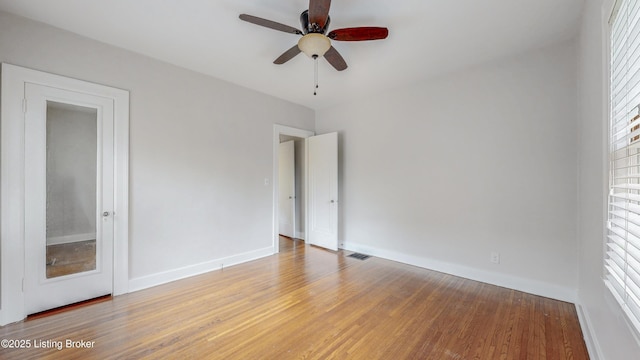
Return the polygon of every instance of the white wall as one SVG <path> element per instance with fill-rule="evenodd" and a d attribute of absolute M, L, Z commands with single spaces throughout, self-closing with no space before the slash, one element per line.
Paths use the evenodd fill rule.
<path fill-rule="evenodd" d="M 577 280 L 576 227 L 576 99 L 575 46 L 570 42 L 554 47 L 533 51 L 514 58 L 478 67 L 402 89 L 390 89 L 372 98 L 316 112 L 316 133 L 340 132 L 341 227 L 339 235 L 344 247 L 467 277 L 561 299 L 574 300 Z M 491 251 L 499 251 L 501 258 L 500 265 L 489 262 Z"/>
<path fill-rule="evenodd" d="M 578 200 L 579 278 L 578 287 L 582 321 L 589 329 L 585 332 L 591 355 L 598 354 L 599 359 L 627 359 L 636 358 L 640 352 L 640 345 L 633 337 L 620 308 L 602 281 L 603 271 L 603 248 L 604 224 L 606 205 L 606 159 L 607 109 L 606 90 L 607 84 L 604 58 L 607 48 L 603 41 L 607 35 L 604 25 L 609 9 L 601 0 L 590 0 L 586 2 L 579 41 L 578 91 L 579 133 L 579 156 Z"/>
<path fill-rule="evenodd" d="M 235 259 L 268 253 L 272 247 L 272 186 L 264 186 L 264 179 L 272 176 L 272 136 L 274 123 L 314 130 L 314 113 L 310 109 L 98 42 L 36 22 L 0 12 L 0 61 L 124 89 L 130 90 L 130 275 L 134 289 L 209 269 L 220 259 Z"/>

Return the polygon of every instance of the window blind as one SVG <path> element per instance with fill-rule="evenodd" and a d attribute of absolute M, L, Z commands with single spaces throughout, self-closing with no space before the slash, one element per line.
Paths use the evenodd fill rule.
<path fill-rule="evenodd" d="M 640 1 L 628 0 L 618 0 L 610 24 L 610 116 L 609 139 L 609 187 L 607 232 L 605 262 L 605 282 L 617 299 L 637 330 L 640 331 L 640 111 Z"/>

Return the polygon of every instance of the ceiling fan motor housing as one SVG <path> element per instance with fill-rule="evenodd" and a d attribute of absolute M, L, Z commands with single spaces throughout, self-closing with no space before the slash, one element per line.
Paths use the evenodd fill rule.
<path fill-rule="evenodd" d="M 304 34 L 313 33 L 317 33 L 324 34 L 328 28 L 330 23 L 330 16 L 328 16 L 324 27 L 320 28 L 317 24 L 313 23 L 313 24 L 309 23 L 309 12 L 310 11 L 306 10 L 301 13 L 300 17 L 300 21 L 302 28 Z"/>

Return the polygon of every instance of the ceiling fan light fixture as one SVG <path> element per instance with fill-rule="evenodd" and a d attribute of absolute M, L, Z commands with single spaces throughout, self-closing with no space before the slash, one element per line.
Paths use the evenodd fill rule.
<path fill-rule="evenodd" d="M 323 56 L 331 47 L 331 42 L 329 38 L 322 34 L 318 33 L 309 33 L 300 38 L 298 42 L 298 48 L 304 53 L 311 58 Z"/>

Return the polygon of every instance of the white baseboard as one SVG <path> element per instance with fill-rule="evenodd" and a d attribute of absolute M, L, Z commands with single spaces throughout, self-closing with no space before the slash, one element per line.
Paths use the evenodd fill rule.
<path fill-rule="evenodd" d="M 403 263 L 445 273 L 469 279 L 537 295 L 551 298 L 573 303 L 577 303 L 577 290 L 532 279 L 523 278 L 507 274 L 474 268 L 462 265 L 445 262 L 429 258 L 410 255 L 372 247 L 351 242 L 344 242 L 344 249 Z"/>
<path fill-rule="evenodd" d="M 84 234 L 79 234 L 67 235 L 63 236 L 49 237 L 46 241 L 47 245 L 55 245 L 62 244 L 71 243 L 90 240 L 96 240 L 96 233 L 86 233 Z"/>
<path fill-rule="evenodd" d="M 193 265 L 136 278 L 129 280 L 129 292 L 132 292 L 144 289 L 178 280 L 198 275 L 208 272 L 247 262 L 274 254 L 273 247 L 268 247 L 224 258 L 217 259 Z"/>
<path fill-rule="evenodd" d="M 305 240 L 305 232 L 297 232 L 296 234 L 296 238 L 298 239 Z"/>
<path fill-rule="evenodd" d="M 583 308 L 581 304 L 576 303 L 576 309 L 584 340 L 591 360 L 603 360 L 604 358 L 602 353 L 601 348 L 593 331 L 593 326 L 587 311 Z"/>

